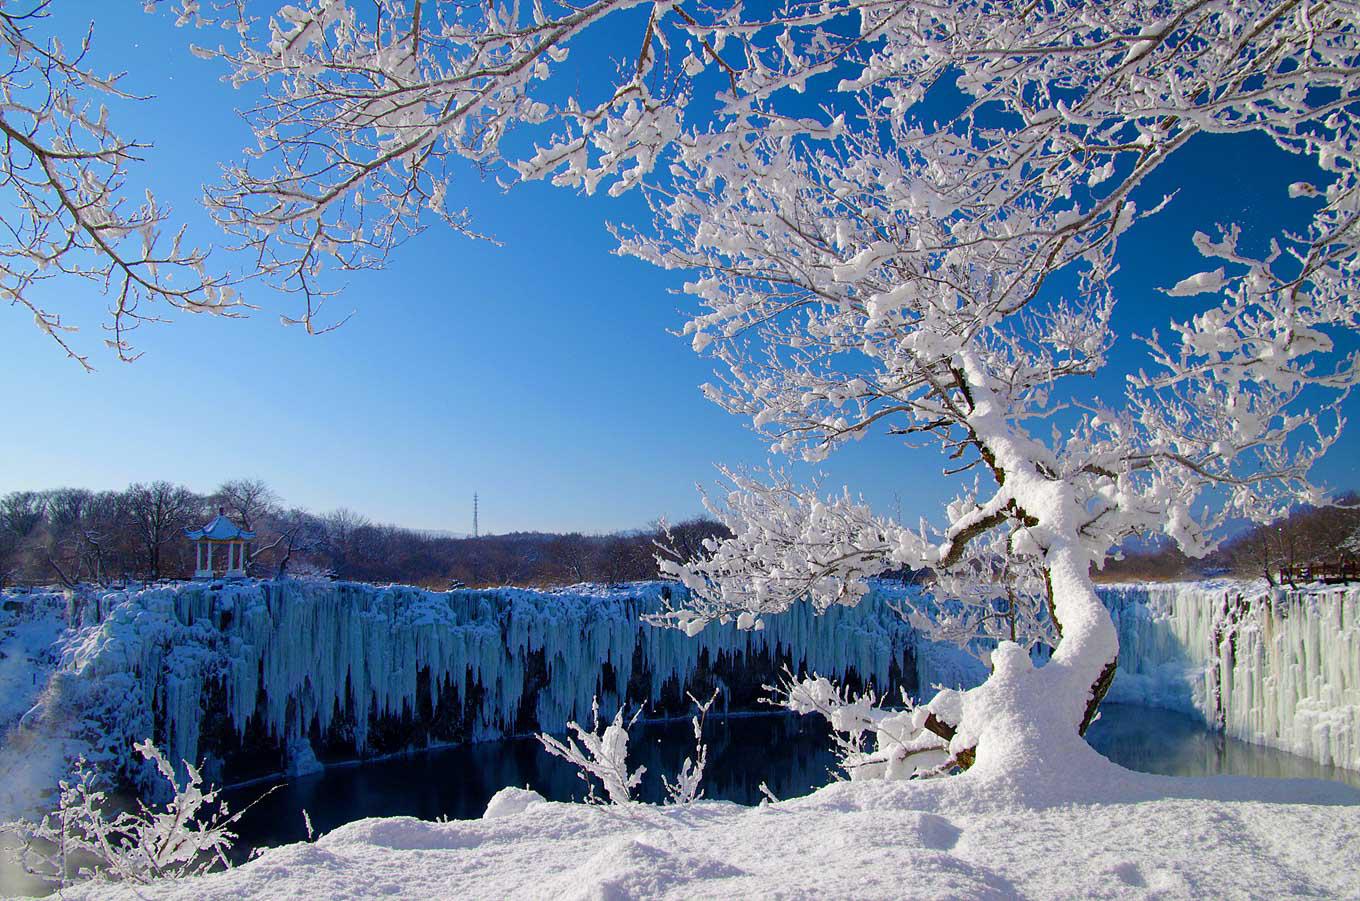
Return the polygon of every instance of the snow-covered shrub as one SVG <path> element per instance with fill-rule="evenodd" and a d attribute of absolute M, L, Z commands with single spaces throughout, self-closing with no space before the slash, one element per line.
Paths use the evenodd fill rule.
<path fill-rule="evenodd" d="M 641 712 L 640 708 L 625 725 L 623 707 L 617 711 L 611 723 L 600 730 L 598 698 L 593 705 L 593 722 L 591 730 L 587 730 L 574 721 L 568 723 L 568 729 L 575 733 L 580 742 L 569 738 L 565 744 L 543 732 L 537 737 L 547 752 L 568 761 L 577 768 L 579 777 L 591 785 L 588 801 L 596 802 L 595 787 L 590 781 L 592 777 L 601 782 L 611 804 L 625 804 L 630 802 L 632 790 L 640 783 L 645 767 L 629 772 L 627 765 L 628 730 Z"/>
<path fill-rule="evenodd" d="M 59 808 L 37 824 L 15 824 L 14 831 L 22 838 L 21 863 L 28 872 L 65 887 L 73 876 L 81 880 L 97 878 L 144 883 L 160 878 L 196 875 L 231 864 L 226 855 L 237 837 L 229 828 L 246 810 L 231 814 L 225 802 L 218 799 L 216 790 L 203 792 L 201 773 L 186 762 L 187 777 L 180 781 L 168 759 L 148 740 L 137 744 L 137 750 L 165 779 L 174 794 L 162 809 L 153 810 L 140 801 L 136 810 L 113 812 L 105 792 L 97 788 L 97 774 L 81 761 L 76 766 L 72 782 L 62 781 Z"/>
<path fill-rule="evenodd" d="M 699 702 L 692 694 L 688 695 L 698 710 L 698 714 L 691 719 L 696 745 L 694 758 L 686 757 L 674 784 L 663 775 L 662 779 L 666 790 L 666 804 L 688 804 L 702 797 L 701 782 L 706 765 L 708 748 L 703 739 L 703 726 L 708 712 L 720 693 L 716 688 L 713 694 L 706 702 Z"/>

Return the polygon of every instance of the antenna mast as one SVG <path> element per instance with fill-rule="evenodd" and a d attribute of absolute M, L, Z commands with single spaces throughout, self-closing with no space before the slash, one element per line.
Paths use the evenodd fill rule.
<path fill-rule="evenodd" d="M 478 494 L 474 492 L 473 528 L 473 538 L 479 537 L 478 508 Z"/>

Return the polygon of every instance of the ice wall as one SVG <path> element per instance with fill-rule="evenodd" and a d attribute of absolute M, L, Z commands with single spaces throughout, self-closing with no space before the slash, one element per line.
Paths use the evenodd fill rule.
<path fill-rule="evenodd" d="M 1360 585 L 1287 591 L 1234 581 L 1103 587 L 1101 592 L 1116 622 L 1120 643 L 1119 669 L 1108 700 L 1184 711 L 1236 738 L 1280 748 L 1329 764 L 1360 770 Z"/>
<path fill-rule="evenodd" d="M 98 717 L 117 738 L 149 735 L 153 724 L 171 759 L 199 760 L 205 684 L 222 685 L 229 719 L 239 735 L 253 717 L 281 745 L 317 726 L 323 733 L 337 716 L 352 718 L 354 751 L 366 750 L 374 718 L 414 709 L 421 670 L 428 670 L 431 692 L 456 692 L 471 708 L 471 738 L 488 738 L 511 732 L 526 694 L 526 665 L 540 651 L 548 674 L 530 688 L 538 728 L 561 731 L 568 720 L 587 720 L 595 695 L 604 704 L 656 702 L 670 679 L 685 687 L 703 658 L 789 655 L 796 666 L 841 679 L 850 671 L 883 687 L 893 667 L 910 667 L 915 634 L 889 605 L 895 588 L 879 587 L 855 608 L 836 607 L 819 617 L 806 604 L 767 619 L 762 630 L 741 632 L 730 626 L 712 626 L 693 639 L 678 630 L 647 626 L 639 617 L 658 610 L 677 586 L 661 583 L 551 591 L 509 589 L 432 592 L 410 587 L 286 580 L 209 585 L 200 583 L 110 594 L 102 598 L 103 621 L 87 627 L 68 646 L 63 667 L 71 679 L 101 687 Z M 647 697 L 627 696 L 637 666 L 646 677 Z"/>

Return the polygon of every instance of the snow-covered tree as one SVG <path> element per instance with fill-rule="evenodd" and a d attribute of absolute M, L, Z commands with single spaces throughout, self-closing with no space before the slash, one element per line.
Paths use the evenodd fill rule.
<path fill-rule="evenodd" d="M 847 493 L 827 498 L 785 479 L 733 475 L 734 491 L 715 509 L 734 534 L 694 562 L 666 565 L 692 589 L 692 604 L 673 618 L 688 629 L 733 616 L 747 626 L 805 596 L 818 605 L 855 602 L 869 577 L 889 566 L 931 566 L 946 580 L 985 576 L 996 549 L 1037 576 L 1057 643 L 1050 663 L 1032 671 L 1021 649 L 1006 643 L 992 655 L 993 677 L 973 693 L 937 697 L 920 727 L 950 746 L 955 762 L 1033 750 L 1034 735 L 1074 738 L 1090 722 L 1115 670 L 1116 636 L 1089 573 L 1128 535 L 1162 533 L 1193 555 L 1213 547 L 1217 529 L 1234 516 L 1263 520 L 1319 495 L 1307 474 L 1341 429 L 1339 406 L 1360 372 L 1340 333 L 1356 330 L 1357 96 L 1360 92 L 1360 38 L 1353 6 L 1330 0 L 1043 2 L 808 0 L 775 6 L 654 2 L 432 4 L 421 0 L 307 0 L 256 21 L 244 3 L 178 4 L 182 21 L 234 25 L 235 45 L 200 49 L 260 98 L 247 113 L 259 144 L 209 192 L 210 209 L 276 283 L 304 294 L 311 328 L 324 265 L 373 266 L 431 217 L 472 233 L 449 188 L 456 158 L 490 169 L 502 162 L 504 135 L 517 124 L 552 133 L 526 158 L 509 160 L 519 175 L 588 190 L 644 188 L 656 214 L 653 226 L 619 230 L 623 252 L 694 275 L 686 289 L 700 308 L 683 330 L 724 372 L 710 396 L 768 436 L 774 451 L 815 462 L 877 429 L 943 452 L 951 469 L 978 474 L 935 529 L 878 517 Z M 1205 271 L 1166 273 L 1166 293 L 1177 300 L 1168 330 L 1150 335 L 1122 398 L 1098 397 L 1081 386 L 1107 367 L 1121 235 L 1176 200 L 1143 196 L 1147 180 L 1200 134 L 1257 135 L 1316 163 L 1318 177 L 1286 189 L 1310 216 L 1303 229 L 1262 236 L 1237 224 L 1205 225 L 1193 238 Z M 608 18 L 629 41 L 616 78 L 596 97 L 568 97 L 554 85 L 581 33 Z"/>
<path fill-rule="evenodd" d="M 1129 535 L 1163 533 L 1194 555 L 1213 547 L 1216 528 L 1232 517 L 1266 518 L 1317 494 L 1306 474 L 1339 433 L 1339 404 L 1360 371 L 1334 339 L 1360 324 L 1356 291 L 1356 96 L 1360 89 L 1360 36 L 1349 8 L 1286 3 L 953 4 L 862 5 L 860 42 L 835 63 L 857 107 L 823 136 L 768 128 L 740 141 L 698 141 L 679 155 L 669 187 L 652 193 L 658 227 L 624 236 L 624 249 L 660 265 L 701 272 L 686 288 L 703 307 L 684 330 L 727 371 L 712 397 L 770 437 L 773 450 L 815 461 L 878 428 L 937 448 L 987 478 L 953 504 L 938 531 L 887 522 L 847 495 L 822 498 L 777 477 L 770 485 L 742 475 L 716 513 L 735 534 L 700 560 L 667 568 L 690 587 L 695 601 L 673 618 L 689 628 L 734 616 L 748 625 L 804 596 L 821 606 L 856 601 L 866 577 L 893 565 L 933 567 L 961 594 L 959 570 L 994 552 L 999 534 L 1009 555 L 1038 568 L 1058 641 L 1051 662 L 1037 670 L 1014 644 L 997 649 L 989 682 L 966 694 L 942 693 L 919 725 L 949 747 L 957 763 L 1044 758 L 1043 743 L 1084 732 L 1113 676 L 1118 650 L 1113 626 L 1091 583 L 1090 570 Z M 1314 158 L 1323 182 L 1288 187 L 1314 214 L 1307 230 L 1248 241 L 1235 223 L 1194 237 L 1211 270 L 1168 275 L 1168 295 L 1198 300 L 1146 343 L 1148 357 L 1118 401 L 1097 398 L 1071 384 L 1106 368 L 1120 235 L 1173 200 L 1160 198 L 1142 211 L 1136 189 L 1184 145 L 1201 133 L 1265 133 L 1282 149 Z M 781 32 L 785 73 L 807 72 L 819 38 Z"/>
<path fill-rule="evenodd" d="M 1356 122 L 1360 45 L 1353 8 L 1343 3 L 1241 2 L 994 3 L 969 0 L 922 4 L 821 0 L 757 10 L 744 5 L 645 4 L 639 44 L 601 98 L 552 103 L 540 92 L 582 29 L 635 3 L 452 6 L 379 0 L 373 13 L 339 0 L 316 0 L 242 29 L 242 48 L 214 51 L 266 94 L 251 116 L 263 153 L 230 171 L 213 201 L 223 225 L 254 244 L 269 269 L 305 292 L 323 257 L 368 266 L 415 226 L 417 207 L 467 227 L 448 207 L 448 159 L 494 163 L 505 130 L 520 122 L 556 131 L 517 171 L 583 189 L 647 187 L 655 226 L 620 231 L 623 252 L 696 275 L 686 288 L 701 307 L 684 330 L 725 372 L 710 396 L 769 436 L 773 450 L 814 462 L 877 429 L 935 448 L 982 477 L 951 506 L 940 528 L 911 528 L 878 516 L 847 494 L 824 498 L 789 481 L 732 474 L 733 492 L 713 509 L 735 534 L 694 562 L 664 564 L 692 589 L 692 603 L 673 619 L 690 630 L 730 616 L 747 626 L 805 596 L 819 606 L 856 601 L 867 578 L 889 566 L 930 566 L 965 600 L 998 553 L 1042 584 L 1047 620 L 1058 637 L 1051 662 L 1035 672 L 1010 644 L 993 653 L 994 677 L 973 693 L 939 698 L 921 725 L 964 760 L 1039 733 L 1076 736 L 1091 720 L 1116 667 L 1116 637 L 1089 574 L 1128 535 L 1164 533 L 1192 554 L 1212 547 L 1216 528 L 1232 517 L 1266 518 L 1317 494 L 1306 475 L 1340 430 L 1339 402 L 1357 378 L 1357 363 L 1334 339 L 1356 325 Z M 1287 188 L 1312 214 L 1305 230 L 1258 238 L 1233 223 L 1198 231 L 1193 244 L 1210 263 L 1202 273 L 1167 273 L 1167 294 L 1182 301 L 1166 334 L 1153 334 L 1122 398 L 1096 398 L 1078 384 L 1107 367 L 1120 236 L 1175 199 L 1140 196 L 1142 185 L 1199 134 L 1250 134 L 1316 161 L 1319 179 Z"/>

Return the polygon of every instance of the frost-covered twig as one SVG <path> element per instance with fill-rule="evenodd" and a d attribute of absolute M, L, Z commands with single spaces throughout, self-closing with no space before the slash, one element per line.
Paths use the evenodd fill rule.
<path fill-rule="evenodd" d="M 186 763 L 187 779 L 181 784 L 167 758 L 147 739 L 135 747 L 153 765 L 174 791 L 163 810 L 153 810 L 140 801 L 136 810 L 112 813 L 105 793 L 96 788 L 96 773 L 79 760 L 71 783 L 62 781 L 59 808 L 37 824 L 15 824 L 14 831 L 23 841 L 19 859 L 26 871 L 65 887 L 73 874 L 80 880 L 99 878 L 144 883 L 160 878 L 195 875 L 231 865 L 227 855 L 237 836 L 230 828 L 250 807 L 231 815 L 226 802 L 219 799 L 217 790 L 203 792 L 200 771 Z"/>
<path fill-rule="evenodd" d="M 705 702 L 700 702 L 691 694 L 687 694 L 698 710 L 698 715 L 691 719 L 696 745 L 694 758 L 686 758 L 674 784 L 663 775 L 662 779 L 667 793 L 666 804 L 688 804 L 702 797 L 701 783 L 707 760 L 708 749 L 703 740 L 703 726 L 708 712 L 718 697 L 719 691 L 716 687 L 711 697 Z"/>
<path fill-rule="evenodd" d="M 611 723 L 601 731 L 599 716 L 599 705 L 597 697 L 592 704 L 593 722 L 591 730 L 587 730 L 574 721 L 567 724 L 569 729 L 575 733 L 580 742 L 569 738 L 565 744 L 545 732 L 537 737 L 548 753 L 566 760 L 577 768 L 579 778 L 588 783 L 592 777 L 601 782 L 611 804 L 626 804 L 632 800 L 632 791 L 640 782 L 645 766 L 630 772 L 627 766 L 628 728 L 636 721 L 641 709 L 625 724 L 622 706 L 616 713 Z M 593 800 L 594 786 L 590 793 Z"/>

